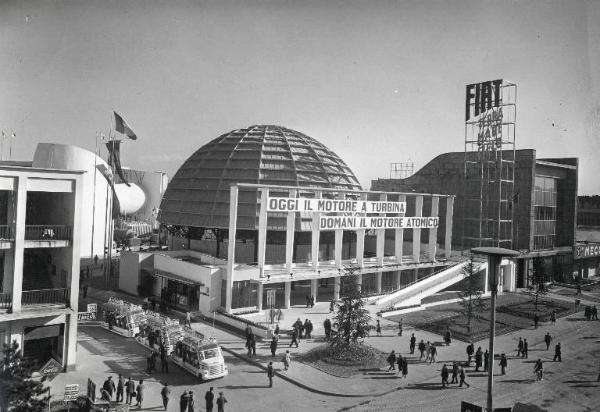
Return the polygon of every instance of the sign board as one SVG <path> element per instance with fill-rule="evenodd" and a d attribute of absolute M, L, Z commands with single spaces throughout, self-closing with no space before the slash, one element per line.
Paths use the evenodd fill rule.
<path fill-rule="evenodd" d="M 65 385 L 64 397 L 64 401 L 72 401 L 77 400 L 79 393 L 79 385 L 77 384 L 71 384 L 69 385 Z"/>
<path fill-rule="evenodd" d="M 367 229 L 425 229 L 439 227 L 439 217 L 364 217 L 342 216 L 323 216 L 319 218 L 319 226 L 321 230 L 327 230 L 344 229 L 348 230 Z"/>
<path fill-rule="evenodd" d="M 462 401 L 461 404 L 461 412 L 483 412 L 483 407 L 468 403 L 469 402 Z"/>
<path fill-rule="evenodd" d="M 600 243 L 586 243 L 588 244 L 576 245 L 573 247 L 574 253 L 574 259 L 580 259 L 590 257 L 600 256 Z"/>
<path fill-rule="evenodd" d="M 89 303 L 91 304 L 87 304 L 87 312 L 97 312 L 97 304 L 95 303 Z"/>
<path fill-rule="evenodd" d="M 501 103 L 501 92 L 500 87 L 503 81 L 500 78 L 499 80 L 489 81 L 473 84 L 466 85 L 466 113 L 465 120 L 468 121 L 473 117 L 477 117 L 482 113 L 484 113 L 493 108 L 499 107 Z"/>
<path fill-rule="evenodd" d="M 53 358 L 51 358 L 39 371 L 40 374 L 44 376 L 56 375 L 61 372 L 62 372 L 63 369 L 62 364 L 57 361 Z"/>
<path fill-rule="evenodd" d="M 97 312 L 79 312 L 78 315 L 78 321 L 83 321 L 96 320 L 97 318 Z"/>
<path fill-rule="evenodd" d="M 269 197 L 267 201 L 267 211 L 274 212 L 290 212 L 337 213 L 395 213 L 403 214 L 406 210 L 406 202 L 380 201 L 367 201 L 324 199 L 292 198 L 278 197 Z"/>
<path fill-rule="evenodd" d="M 276 294 L 276 290 L 272 289 L 268 289 L 270 290 L 266 290 L 266 297 L 267 302 L 266 302 L 268 307 L 271 307 L 275 305 Z"/>

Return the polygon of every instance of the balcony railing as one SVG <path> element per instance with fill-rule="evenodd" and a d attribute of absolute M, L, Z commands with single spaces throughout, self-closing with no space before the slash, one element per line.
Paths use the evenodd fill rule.
<path fill-rule="evenodd" d="M 22 292 L 21 302 L 23 306 L 54 304 L 62 304 L 69 307 L 70 291 L 68 288 L 61 288 L 59 289 L 28 290 Z"/>
<path fill-rule="evenodd" d="M 13 240 L 13 237 L 11 227 L 6 225 L 0 225 L 0 240 Z"/>
<path fill-rule="evenodd" d="M 72 229 L 71 226 L 59 225 L 26 225 L 25 232 L 25 240 L 71 240 Z"/>
<path fill-rule="evenodd" d="M 12 294 L 10 293 L 0 293 L 0 309 L 11 309 L 12 305 Z"/>

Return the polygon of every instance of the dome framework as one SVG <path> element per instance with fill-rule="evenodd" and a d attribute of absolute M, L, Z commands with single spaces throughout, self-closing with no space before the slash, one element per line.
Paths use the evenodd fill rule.
<path fill-rule="evenodd" d="M 299 132 L 279 126 L 267 125 L 257 125 L 242 129 L 238 129 L 222 135 L 203 146 L 187 159 L 174 176 L 163 197 L 158 218 L 161 224 L 203 228 L 228 229 L 230 185 L 237 183 L 353 190 L 362 190 L 358 181 L 352 171 L 338 155 L 316 140 Z M 241 192 L 239 213 L 249 218 L 238 221 L 242 229 L 256 229 L 257 192 Z"/>

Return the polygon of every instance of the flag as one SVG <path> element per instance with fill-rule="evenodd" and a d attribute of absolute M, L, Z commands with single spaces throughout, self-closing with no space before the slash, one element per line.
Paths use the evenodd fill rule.
<path fill-rule="evenodd" d="M 129 138 L 133 140 L 135 140 L 138 138 L 131 128 L 127 123 L 120 115 L 113 111 L 115 120 L 115 131 L 125 135 Z"/>
<path fill-rule="evenodd" d="M 122 170 L 120 160 L 120 146 L 121 140 L 111 140 L 105 144 L 108 150 L 109 154 L 109 158 L 108 162 L 114 169 L 117 173 L 120 178 L 122 183 L 124 183 L 128 186 L 130 186 L 125 177 Z"/>

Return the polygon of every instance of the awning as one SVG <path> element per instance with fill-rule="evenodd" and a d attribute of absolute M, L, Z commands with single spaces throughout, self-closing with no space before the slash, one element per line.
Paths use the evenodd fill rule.
<path fill-rule="evenodd" d="M 200 286 L 204 286 L 204 283 L 197 281 L 172 273 L 161 270 L 155 269 L 154 272 L 154 276 L 164 278 L 178 282 L 190 285 Z"/>

